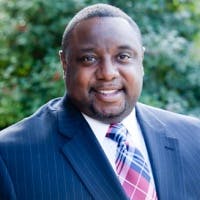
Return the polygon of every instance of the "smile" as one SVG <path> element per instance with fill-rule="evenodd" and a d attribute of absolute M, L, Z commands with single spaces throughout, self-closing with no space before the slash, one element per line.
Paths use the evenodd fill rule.
<path fill-rule="evenodd" d="M 93 90 L 94 93 L 93 93 L 96 99 L 99 99 L 97 100 L 103 102 L 108 103 L 112 103 L 120 101 L 122 97 L 123 94 L 124 96 L 124 93 L 122 89 L 100 89 L 96 90 Z"/>
<path fill-rule="evenodd" d="M 97 92 L 104 95 L 110 95 L 114 94 L 118 92 L 118 90 L 100 90 L 98 91 Z"/>

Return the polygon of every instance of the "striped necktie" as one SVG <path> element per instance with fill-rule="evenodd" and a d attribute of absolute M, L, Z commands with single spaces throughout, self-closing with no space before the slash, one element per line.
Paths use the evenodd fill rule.
<path fill-rule="evenodd" d="M 129 134 L 127 129 L 120 123 L 116 124 L 111 124 L 107 133 L 106 136 L 107 137 L 117 142 L 117 150 L 115 163 L 118 176 L 119 179 L 126 193 L 130 200 L 157 200 L 156 190 L 155 192 L 154 184 L 152 184 L 152 179 L 150 175 L 149 169 L 146 162 L 145 161 L 143 156 L 139 150 L 130 145 L 128 134 Z"/>

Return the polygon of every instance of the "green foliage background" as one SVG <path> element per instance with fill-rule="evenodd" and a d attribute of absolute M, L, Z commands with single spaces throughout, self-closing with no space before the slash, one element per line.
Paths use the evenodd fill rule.
<path fill-rule="evenodd" d="M 41 105 L 50 99 L 64 94 L 64 86 L 62 78 L 62 70 L 59 62 L 58 51 L 60 47 L 61 39 L 65 26 L 72 16 L 84 6 L 96 3 L 108 3 L 118 6 L 130 15 L 138 24 L 142 32 L 146 53 L 144 62 L 145 72 L 143 93 L 140 101 L 176 112 L 189 114 L 195 116 L 200 117 L 200 58 L 199 54 L 200 50 L 200 2 L 196 0 L 191 1 L 187 0 L 117 0 L 110 1 L 80 0 L 62 0 L 58 1 L 50 0 L 0 0 L 0 129 L 5 127 L 15 122 L 32 113 Z"/>

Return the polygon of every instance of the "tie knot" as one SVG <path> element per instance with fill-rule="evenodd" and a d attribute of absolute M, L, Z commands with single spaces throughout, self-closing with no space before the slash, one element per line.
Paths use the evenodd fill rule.
<path fill-rule="evenodd" d="M 127 136 L 128 132 L 126 128 L 124 127 L 122 123 L 115 123 L 117 124 L 112 124 L 110 125 L 107 133 L 106 136 L 107 137 L 117 142 L 117 143 L 121 143 L 122 141 L 126 141 Z"/>

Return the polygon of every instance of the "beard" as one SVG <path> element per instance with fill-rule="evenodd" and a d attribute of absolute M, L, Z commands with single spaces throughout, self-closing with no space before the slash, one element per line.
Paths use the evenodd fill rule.
<path fill-rule="evenodd" d="M 78 98 L 73 98 L 72 96 L 68 96 L 71 101 L 72 104 L 81 112 L 87 115 L 92 118 L 102 122 L 106 124 L 111 124 L 121 122 L 124 118 L 130 114 L 134 107 L 136 102 L 132 100 L 130 101 L 129 102 L 126 98 L 121 105 L 111 108 L 108 107 L 107 109 L 102 106 L 98 106 L 98 103 L 93 99 L 88 100 L 90 101 L 78 100 L 76 99 Z"/>
<path fill-rule="evenodd" d="M 117 112 L 111 112 L 109 113 L 101 111 L 94 105 L 97 105 L 93 102 L 91 102 L 89 106 L 89 110 L 91 111 L 91 117 L 100 121 L 107 124 L 116 123 L 120 122 L 132 111 L 133 107 L 134 106 L 131 106 L 125 101 L 123 105 L 121 107 Z"/>

